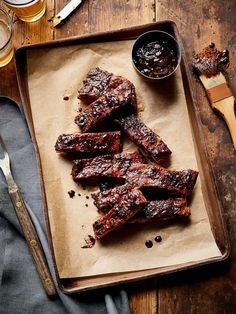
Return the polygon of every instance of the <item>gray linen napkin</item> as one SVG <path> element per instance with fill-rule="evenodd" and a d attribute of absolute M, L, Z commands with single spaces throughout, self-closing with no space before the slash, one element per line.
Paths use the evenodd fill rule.
<path fill-rule="evenodd" d="M 112 288 L 71 295 L 69 296 L 62 293 L 57 286 L 58 296 L 52 299 L 48 298 L 43 289 L 23 235 L 9 196 L 4 176 L 0 172 L 0 314 L 36 313 L 45 314 L 81 313 L 88 314 L 104 313 L 113 314 L 130 314 L 127 293 L 119 288 Z M 45 226 L 36 159 L 33 146 L 23 114 L 11 99 L 4 97 L 0 97 L 0 132 L 5 141 L 10 156 L 13 175 L 24 197 L 29 212 L 37 230 L 40 239 L 55 283 L 56 283 L 55 276 L 46 236 Z"/>

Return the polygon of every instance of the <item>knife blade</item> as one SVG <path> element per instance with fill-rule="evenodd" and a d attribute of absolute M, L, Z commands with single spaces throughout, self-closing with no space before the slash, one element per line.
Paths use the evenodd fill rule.
<path fill-rule="evenodd" d="M 65 19 L 81 4 L 83 0 L 72 0 L 56 15 L 51 19 L 52 23 L 52 26 L 55 27 L 57 26 Z"/>

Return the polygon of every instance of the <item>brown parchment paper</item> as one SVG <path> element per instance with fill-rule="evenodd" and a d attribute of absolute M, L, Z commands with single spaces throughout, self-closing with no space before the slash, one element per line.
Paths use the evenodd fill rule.
<path fill-rule="evenodd" d="M 213 257 L 221 256 L 220 252 L 214 241 L 202 195 L 200 178 L 199 177 L 192 197 L 191 206 L 192 215 L 189 224 L 173 223 L 162 226 L 152 225 L 126 226 L 110 236 L 102 244 L 97 241 L 94 247 L 90 249 L 82 249 L 84 238 L 89 234 L 93 234 L 92 225 L 98 214 L 91 198 L 91 190 L 82 188 L 73 182 L 71 175 L 72 163 L 54 152 L 54 145 L 59 134 L 78 131 L 78 127 L 73 122 L 79 106 L 77 96 L 77 92 L 90 68 L 98 66 L 114 73 L 125 76 L 134 83 L 138 97 L 139 105 L 144 106 L 144 110 L 140 114 L 143 121 L 160 135 L 172 150 L 172 156 L 170 169 L 197 169 L 197 167 L 180 70 L 177 71 L 172 81 L 151 84 L 144 81 L 139 77 L 133 68 L 131 61 L 131 48 L 133 41 L 123 41 L 121 42 L 91 44 L 67 47 L 34 50 L 29 52 L 27 56 L 28 66 L 28 80 L 30 100 L 34 126 L 40 155 L 53 243 L 60 278 L 90 276 L 110 273 L 140 270 L 175 265 L 192 261 L 198 261 Z M 146 248 L 145 241 L 149 239 L 153 240 L 156 235 L 162 235 L 162 243 L 155 243 L 151 249 Z M 126 139 L 124 151 L 133 151 L 136 147 Z M 72 189 L 77 193 L 73 199 L 68 196 L 68 191 Z M 68 101 L 63 100 L 63 96 L 70 96 Z"/>

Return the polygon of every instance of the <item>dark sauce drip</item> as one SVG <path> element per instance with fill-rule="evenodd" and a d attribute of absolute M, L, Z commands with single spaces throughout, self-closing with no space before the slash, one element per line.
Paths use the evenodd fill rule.
<path fill-rule="evenodd" d="M 94 237 L 90 235 L 88 235 L 88 237 L 84 239 L 86 244 L 80 248 L 92 248 L 94 246 L 96 241 Z"/>
<path fill-rule="evenodd" d="M 75 191 L 74 190 L 70 190 L 69 192 L 68 190 L 68 193 L 71 199 L 72 198 L 75 196 Z"/>
<path fill-rule="evenodd" d="M 157 242 L 161 242 L 162 241 L 162 237 L 161 236 L 157 236 L 153 239 Z"/>
<path fill-rule="evenodd" d="M 89 199 L 89 196 L 86 196 L 86 199 Z"/>
<path fill-rule="evenodd" d="M 145 244 L 147 248 L 151 248 L 153 246 L 153 242 L 151 240 L 147 240 L 145 243 Z"/>
<path fill-rule="evenodd" d="M 86 207 L 88 207 L 88 204 L 85 204 Z"/>
<path fill-rule="evenodd" d="M 63 100 L 68 101 L 69 99 L 69 97 L 68 96 L 64 96 L 63 99 Z"/>
<path fill-rule="evenodd" d="M 149 77 L 155 78 L 164 77 L 170 74 L 174 71 L 177 66 L 178 62 L 178 58 L 174 44 L 168 40 L 160 39 L 160 40 L 149 43 L 144 45 L 136 51 L 134 62 L 137 67 L 140 71 L 140 72 Z"/>

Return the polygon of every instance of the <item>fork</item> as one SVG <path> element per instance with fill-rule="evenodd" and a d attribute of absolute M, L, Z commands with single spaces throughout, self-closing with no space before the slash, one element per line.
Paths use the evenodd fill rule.
<path fill-rule="evenodd" d="M 20 191 L 13 178 L 11 171 L 10 164 L 10 159 L 4 142 L 0 134 L 0 147 L 3 153 L 3 159 L 0 158 L 0 167 L 7 181 L 9 194 L 14 207 L 24 235 L 30 250 L 36 266 L 37 271 L 41 280 L 43 286 L 47 294 L 51 296 L 56 294 L 56 290 L 49 270 L 43 250 L 35 228 L 28 212 L 24 201 Z"/>

